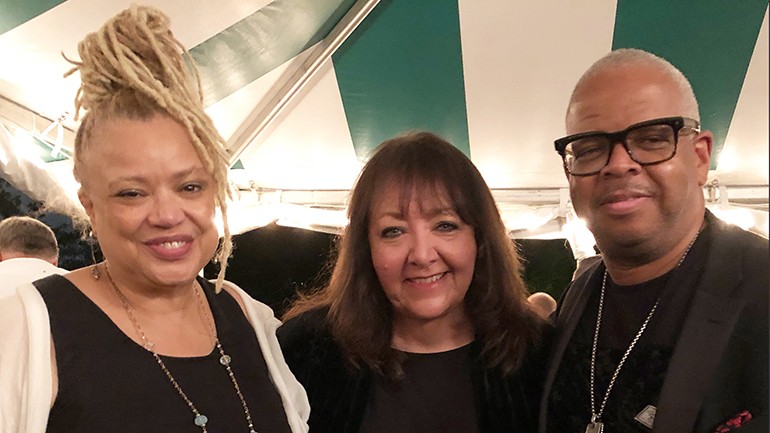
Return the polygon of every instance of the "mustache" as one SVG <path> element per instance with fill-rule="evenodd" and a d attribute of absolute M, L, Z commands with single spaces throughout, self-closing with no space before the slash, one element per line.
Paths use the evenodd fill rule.
<path fill-rule="evenodd" d="M 618 187 L 609 189 L 599 194 L 596 202 L 600 205 L 638 198 L 653 197 L 657 195 L 653 189 L 647 187 L 637 186 L 626 186 L 622 187 Z"/>

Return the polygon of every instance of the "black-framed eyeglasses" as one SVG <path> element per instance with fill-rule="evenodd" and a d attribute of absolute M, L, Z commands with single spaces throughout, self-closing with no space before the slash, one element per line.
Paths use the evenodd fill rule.
<path fill-rule="evenodd" d="M 622 144 L 632 160 L 642 166 L 658 164 L 669 160 L 675 156 L 680 132 L 686 129 L 696 133 L 700 132 L 699 127 L 699 122 L 693 119 L 684 117 L 669 117 L 645 121 L 630 126 L 624 130 L 615 132 L 592 131 L 571 135 L 555 140 L 555 149 L 562 157 L 565 169 L 568 173 L 574 176 L 587 176 L 599 173 L 609 162 L 615 144 Z"/>

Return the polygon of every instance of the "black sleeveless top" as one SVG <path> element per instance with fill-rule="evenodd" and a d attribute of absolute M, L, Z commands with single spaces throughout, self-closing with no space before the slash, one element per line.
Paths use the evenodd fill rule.
<path fill-rule="evenodd" d="M 49 314 L 58 372 L 58 394 L 49 416 L 47 432 L 112 433 L 151 433 L 202 432 L 194 423 L 194 414 L 163 372 L 151 353 L 126 336 L 98 307 L 68 280 L 57 274 L 34 283 L 45 301 Z M 290 429 L 280 398 L 271 380 L 254 331 L 234 298 L 224 291 L 214 294 L 212 285 L 203 279 L 199 279 L 211 307 L 219 338 L 226 353 L 232 358 L 231 367 L 247 403 L 255 429 L 260 433 L 289 433 Z M 243 408 L 225 368 L 219 362 L 219 351 L 215 348 L 208 356 L 186 358 L 160 356 L 184 392 L 202 414 L 208 417 L 208 433 L 248 433 L 248 427 Z"/>

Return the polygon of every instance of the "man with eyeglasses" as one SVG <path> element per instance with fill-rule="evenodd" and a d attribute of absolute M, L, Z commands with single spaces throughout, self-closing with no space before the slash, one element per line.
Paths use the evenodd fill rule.
<path fill-rule="evenodd" d="M 768 432 L 768 240 L 721 222 L 706 210 L 702 186 L 707 182 L 713 135 L 700 129 L 697 100 L 686 77 L 666 60 L 640 50 L 624 49 L 611 52 L 591 66 L 577 83 L 569 103 L 566 118 L 567 136 L 555 141 L 555 149 L 561 156 L 575 212 L 594 234 L 602 259 L 577 277 L 566 290 L 554 316 L 557 328 L 547 369 L 540 419 L 540 433 L 697 432 Z"/>

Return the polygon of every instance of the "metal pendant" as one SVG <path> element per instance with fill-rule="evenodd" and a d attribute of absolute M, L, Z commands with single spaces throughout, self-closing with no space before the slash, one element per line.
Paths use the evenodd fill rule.
<path fill-rule="evenodd" d="M 587 425 L 586 430 L 585 428 L 585 433 L 603 433 L 603 423 L 599 421 L 593 421 Z"/>

